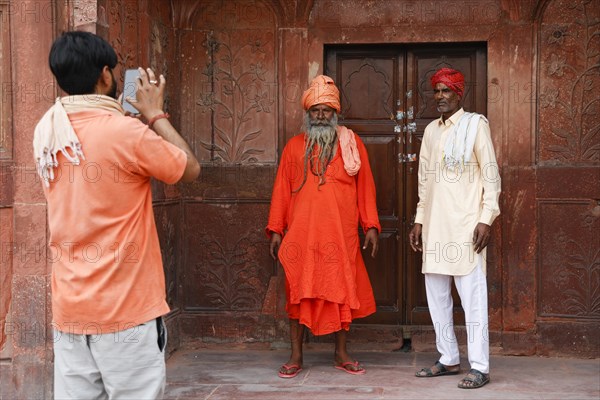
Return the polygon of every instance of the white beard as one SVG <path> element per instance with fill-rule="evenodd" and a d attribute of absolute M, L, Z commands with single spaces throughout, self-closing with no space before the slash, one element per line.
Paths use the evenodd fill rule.
<path fill-rule="evenodd" d="M 304 175 L 302 184 L 293 192 L 298 192 L 303 186 L 307 177 L 307 172 L 309 164 L 313 174 L 319 176 L 319 187 L 325 183 L 324 175 L 327 166 L 333 157 L 337 136 L 336 131 L 338 119 L 335 113 L 331 120 L 319 123 L 311 120 L 307 111 L 305 117 L 303 129 L 307 136 L 305 148 L 304 163 Z"/>
<path fill-rule="evenodd" d="M 333 146 L 337 137 L 336 133 L 337 123 L 338 121 L 337 114 L 334 114 L 331 120 L 325 122 L 317 123 L 317 121 L 312 121 L 307 113 L 305 117 L 304 125 L 304 129 L 307 135 L 306 149 L 311 151 L 306 154 L 311 154 L 313 157 L 317 155 L 314 152 L 316 145 L 319 150 L 318 151 L 319 160 L 323 162 L 327 162 L 327 156 L 333 154 Z"/>

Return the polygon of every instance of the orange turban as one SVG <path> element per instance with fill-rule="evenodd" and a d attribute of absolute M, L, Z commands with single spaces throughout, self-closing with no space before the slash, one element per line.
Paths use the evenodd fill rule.
<path fill-rule="evenodd" d="M 460 71 L 449 68 L 441 68 L 432 76 L 431 81 L 432 86 L 435 90 L 436 83 L 443 83 L 449 88 L 456 93 L 461 97 L 462 97 L 464 93 L 465 85 L 464 75 Z"/>
<path fill-rule="evenodd" d="M 339 113 L 341 108 L 340 105 L 340 100 L 339 91 L 332 78 L 324 75 L 319 75 L 312 80 L 307 90 L 303 93 L 302 100 L 304 109 L 307 110 L 311 107 L 318 104 L 324 104 L 334 109 Z"/>

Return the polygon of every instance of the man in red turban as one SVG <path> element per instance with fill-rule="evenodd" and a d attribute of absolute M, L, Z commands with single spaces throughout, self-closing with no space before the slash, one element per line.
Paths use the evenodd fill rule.
<path fill-rule="evenodd" d="M 433 121 L 425 128 L 419 156 L 418 190 L 419 196 L 414 226 L 409 235 L 412 250 L 423 252 L 422 272 L 425 276 L 427 303 L 436 334 L 436 345 L 441 357 L 432 367 L 422 369 L 416 373 L 417 377 L 424 378 L 458 374 L 460 370 L 459 349 L 453 327 L 453 305 L 451 286 L 454 280 L 465 314 L 468 343 L 468 356 L 471 368 L 468 374 L 459 382 L 458 387 L 466 389 L 479 388 L 489 382 L 489 355 L 487 290 L 486 275 L 486 247 L 490 238 L 491 225 L 500 212 L 498 202 L 500 191 L 500 178 L 487 118 L 479 114 L 467 112 L 460 106 L 465 87 L 463 73 L 449 68 L 442 68 L 435 73 L 431 79 L 436 104 L 441 117 Z"/>
<path fill-rule="evenodd" d="M 465 85 L 464 76 L 460 71 L 449 68 L 440 68 L 431 78 L 431 83 L 434 90 L 439 82 L 443 84 L 456 93 L 459 97 L 463 97 Z"/>
<path fill-rule="evenodd" d="M 365 369 L 349 355 L 346 348 L 347 332 L 353 319 L 364 317 L 375 312 L 375 301 L 361 252 L 357 228 L 359 223 L 365 234 L 363 249 L 372 246 L 371 256 L 376 256 L 380 227 L 376 204 L 375 187 L 366 149 L 358 135 L 337 123 L 340 106 L 339 91 L 330 77 L 321 75 L 314 79 L 302 97 L 302 103 L 306 112 L 303 132 L 293 137 L 285 146 L 274 185 L 267 231 L 270 241 L 271 256 L 282 263 L 286 277 L 287 312 L 290 320 L 291 350 L 290 360 L 280 368 L 278 375 L 283 378 L 293 378 L 302 370 L 303 362 L 302 343 L 306 326 L 316 335 L 336 333 L 334 367 L 350 374 L 365 374 Z"/>

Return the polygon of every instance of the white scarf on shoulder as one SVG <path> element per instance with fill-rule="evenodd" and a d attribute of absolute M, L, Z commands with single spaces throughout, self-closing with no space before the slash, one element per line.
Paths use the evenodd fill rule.
<path fill-rule="evenodd" d="M 96 94 L 79 95 L 57 98 L 54 104 L 44 115 L 35 127 L 33 143 L 33 149 L 38 173 L 47 187 L 54 178 L 54 168 L 58 166 L 57 158 L 58 152 L 62 152 L 69 162 L 79 166 L 80 159 L 85 159 L 80 141 L 75 132 L 68 117 L 68 113 L 90 110 L 104 110 L 123 115 L 124 111 L 120 103 L 116 100 L 108 96 Z"/>
<path fill-rule="evenodd" d="M 447 137 L 443 152 L 443 160 L 449 169 L 454 170 L 463 171 L 464 165 L 470 161 L 473 150 L 475 140 L 480 119 L 483 119 L 487 124 L 487 119 L 481 114 L 465 112 L 454 127 Z"/>

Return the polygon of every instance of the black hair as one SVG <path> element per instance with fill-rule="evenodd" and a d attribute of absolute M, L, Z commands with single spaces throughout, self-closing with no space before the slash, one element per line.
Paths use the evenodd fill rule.
<path fill-rule="evenodd" d="M 109 43 L 97 35 L 88 32 L 78 31 L 70 31 L 64 33 L 54 41 L 49 54 L 49 66 L 59 85 L 68 95 L 94 94 L 94 90 L 103 68 L 107 66 L 112 70 L 117 65 L 117 55 Z"/>

